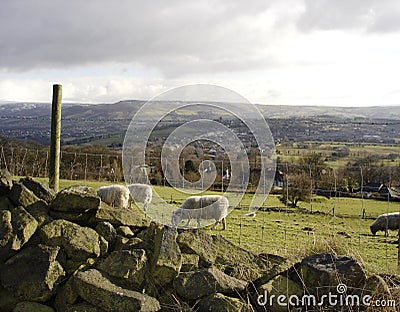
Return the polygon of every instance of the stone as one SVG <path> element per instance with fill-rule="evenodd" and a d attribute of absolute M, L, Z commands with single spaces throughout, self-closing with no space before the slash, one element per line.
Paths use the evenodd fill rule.
<path fill-rule="evenodd" d="M 9 171 L 5 169 L 0 169 L 0 196 L 8 195 L 13 185 L 12 178 L 12 177 Z"/>
<path fill-rule="evenodd" d="M 259 287 L 266 284 L 270 281 L 274 279 L 277 275 L 287 276 L 289 269 L 293 269 L 294 264 L 293 261 L 294 260 L 286 259 L 276 255 L 266 254 L 263 253 L 258 255 L 256 261 L 263 272 L 262 276 L 252 281 L 251 282 L 251 288 L 250 292 L 254 293 Z M 270 269 L 266 269 L 267 266 L 269 268 L 270 264 L 274 265 Z"/>
<path fill-rule="evenodd" d="M 51 203 L 51 209 L 56 211 L 63 212 L 79 212 L 83 213 L 89 210 L 97 210 L 100 206 L 100 197 L 97 196 L 96 190 L 90 187 L 84 186 L 73 186 L 57 193 L 55 199 Z"/>
<path fill-rule="evenodd" d="M 77 304 L 71 305 L 66 305 L 66 307 L 61 311 L 66 312 L 106 312 L 106 311 L 94 306 L 90 304 L 85 302 L 82 302 Z"/>
<path fill-rule="evenodd" d="M 38 223 L 23 207 L 19 206 L 11 209 L 12 210 L 4 210 L 0 212 L 0 260 L 4 260 L 13 253 L 11 251 L 17 251 L 21 249 L 28 241 L 36 231 Z"/>
<path fill-rule="evenodd" d="M 176 229 L 171 227 L 164 227 L 162 230 L 161 235 L 156 235 L 155 242 L 155 247 L 151 264 L 151 273 L 154 279 L 155 283 L 162 286 L 167 284 L 171 282 L 179 273 L 182 265 L 181 252 L 176 240 L 178 234 Z"/>
<path fill-rule="evenodd" d="M 225 263 L 239 263 L 242 261 L 250 262 L 254 262 L 256 258 L 255 254 L 236 245 L 235 245 L 220 235 L 213 235 L 212 237 L 214 245 L 215 245 L 217 254 L 216 257 L 216 262 L 224 264 Z"/>
<path fill-rule="evenodd" d="M 132 230 L 127 226 L 119 226 L 117 229 L 117 233 L 122 236 L 129 238 L 135 237 L 134 236 L 134 234 Z"/>
<path fill-rule="evenodd" d="M 7 289 L 13 293 L 18 300 L 44 302 L 50 299 L 54 292 L 56 287 L 65 273 L 57 258 L 60 248 L 58 247 L 52 247 L 41 245 L 33 247 L 27 247 L 5 262 L 5 263 L 0 269 L 1 284 Z"/>
<path fill-rule="evenodd" d="M 125 237 L 118 235 L 117 234 L 115 241 L 115 243 L 113 249 L 113 250 L 117 251 L 115 250 L 130 249 L 125 246 L 129 243 L 129 239 Z"/>
<path fill-rule="evenodd" d="M 182 261 L 181 272 L 188 272 L 197 270 L 199 267 L 199 256 L 196 254 L 190 254 L 182 253 L 181 255 Z"/>
<path fill-rule="evenodd" d="M 282 275 L 278 275 L 267 283 L 259 287 L 258 287 L 256 295 L 255 302 L 257 301 L 258 296 L 262 296 L 259 301 L 265 303 L 264 307 L 268 307 L 272 312 L 288 311 L 288 307 L 279 305 L 276 299 L 277 298 L 282 295 L 286 296 L 287 300 L 284 302 L 288 304 L 288 300 L 291 296 L 295 296 L 300 299 L 301 299 L 304 292 L 303 287 L 293 281 Z M 269 298 L 275 298 L 272 305 L 270 303 Z"/>
<path fill-rule="evenodd" d="M 126 209 L 120 208 L 113 208 L 102 203 L 101 207 L 97 210 L 95 216 L 91 218 L 90 222 L 96 224 L 99 222 L 105 221 L 111 223 L 114 227 L 123 226 L 129 226 L 141 228 L 146 227 L 150 225 L 150 220 L 143 214 L 135 210 Z"/>
<path fill-rule="evenodd" d="M 18 183 L 21 183 L 31 191 L 39 198 L 43 200 L 48 203 L 50 203 L 55 197 L 55 192 L 46 185 L 43 184 L 37 181 L 31 177 L 24 177 L 26 178 L 21 178 Z"/>
<path fill-rule="evenodd" d="M 48 204 L 44 201 L 43 200 L 39 200 L 33 204 L 26 207 L 26 211 L 32 215 L 38 223 L 38 227 L 40 227 L 45 224 L 49 223 L 54 220 L 53 219 L 49 214 L 49 208 Z"/>
<path fill-rule="evenodd" d="M 35 302 L 27 301 L 22 301 L 24 302 L 19 302 L 15 307 L 13 311 L 14 312 L 54 312 L 55 310 L 53 308 L 46 305 Z"/>
<path fill-rule="evenodd" d="M 225 294 L 236 294 L 245 290 L 247 284 L 246 282 L 229 276 L 215 268 L 209 268 L 193 272 L 181 273 L 174 279 L 173 284 L 174 288 L 179 295 L 189 300 L 198 299 L 217 292 Z"/>
<path fill-rule="evenodd" d="M 177 238 L 177 241 L 182 252 L 192 254 L 197 254 L 201 260 L 207 264 L 212 264 L 216 261 L 217 253 L 216 247 L 211 236 L 207 234 L 202 231 L 191 231 L 187 230 L 180 233 Z"/>
<path fill-rule="evenodd" d="M 117 242 L 114 249 L 117 250 L 128 250 L 141 249 L 144 244 L 143 240 L 137 237 L 132 238 L 128 239 L 124 237 L 120 236 L 116 236 L 118 237 Z"/>
<path fill-rule="evenodd" d="M 216 252 L 215 265 L 229 275 L 242 280 L 249 281 L 253 281 L 268 273 L 276 265 L 275 261 L 271 261 L 268 257 L 261 257 L 252 252 L 235 245 L 220 235 L 213 235 L 212 237 Z"/>
<path fill-rule="evenodd" d="M 14 208 L 14 205 L 7 196 L 2 196 L 4 197 L 0 197 L 0 211 L 3 210 L 12 210 L 10 209 Z"/>
<path fill-rule="evenodd" d="M 124 285 L 139 289 L 145 279 L 147 271 L 147 259 L 145 250 L 141 249 L 135 250 L 121 250 L 112 252 L 108 257 L 101 261 L 97 268 L 99 270 L 107 274 L 112 277 L 121 284 Z"/>
<path fill-rule="evenodd" d="M 0 261 L 3 261 L 9 257 L 11 252 L 12 252 L 11 247 L 13 243 L 13 229 L 12 222 L 11 224 L 12 218 L 11 211 L 7 210 L 0 211 Z"/>
<path fill-rule="evenodd" d="M 101 257 L 106 256 L 107 253 L 109 248 L 108 243 L 100 234 L 99 236 L 99 241 L 100 251 L 100 255 Z"/>
<path fill-rule="evenodd" d="M 289 278 L 299 284 L 304 286 L 310 294 L 318 296 L 326 294 L 330 291 L 336 291 L 336 286 L 339 284 L 345 284 L 350 292 L 353 289 L 357 289 L 363 286 L 365 281 L 365 274 L 363 270 L 356 260 L 348 256 L 339 256 L 327 253 L 321 253 L 319 254 L 315 254 L 305 258 L 299 263 L 295 264 L 293 268 L 289 269 Z"/>
<path fill-rule="evenodd" d="M 0 311 L 12 311 L 15 306 L 18 302 L 18 300 L 14 297 L 13 293 L 8 290 L 4 288 L 0 285 Z"/>
<path fill-rule="evenodd" d="M 394 287 L 390 289 L 391 293 L 391 297 L 390 299 L 394 300 L 394 303 L 392 308 L 390 310 L 388 307 L 388 312 L 395 312 L 399 311 L 397 310 L 400 305 L 400 287 L 398 283 L 397 286 Z"/>
<path fill-rule="evenodd" d="M 117 233 L 115 229 L 111 223 L 104 221 L 102 221 L 97 224 L 95 229 L 97 233 L 103 237 L 108 243 L 109 245 L 109 249 L 113 249 L 115 244 Z"/>
<path fill-rule="evenodd" d="M 43 226 L 39 231 L 40 238 L 43 244 L 51 246 L 62 246 L 67 256 L 67 259 L 72 259 L 73 261 L 84 262 L 86 259 L 100 256 L 100 238 L 98 233 L 94 230 L 87 227 L 83 227 L 69 221 L 63 220 L 55 220 Z"/>
<path fill-rule="evenodd" d="M 176 229 L 158 224 L 152 222 L 150 226 L 137 234 L 137 237 L 131 239 L 132 244 L 127 243 L 123 248 L 126 249 L 131 247 L 145 249 L 151 264 L 151 273 L 155 283 L 158 285 L 165 285 L 172 281 L 179 272 L 181 267 L 181 252 L 179 246 L 176 241 L 177 233 Z M 142 241 L 137 240 L 136 244 L 132 241 L 137 238 Z"/>
<path fill-rule="evenodd" d="M 201 231 L 183 231 L 178 235 L 177 240 L 182 252 L 189 254 L 195 254 L 199 256 L 199 267 L 209 267 L 213 265 L 233 277 L 250 282 L 272 272 L 281 262 L 285 262 L 283 258 L 265 255 L 261 256 L 246 250 L 230 242 L 220 235 L 209 235 Z"/>
<path fill-rule="evenodd" d="M 80 297 L 94 306 L 107 311 L 119 311 L 123 312 L 134 311 L 159 311 L 161 308 L 159 302 L 154 298 L 138 292 L 123 288 L 114 284 L 99 271 L 95 269 L 89 269 L 89 270 L 77 273 L 74 277 L 75 288 Z"/>
<path fill-rule="evenodd" d="M 220 293 L 215 293 L 204 298 L 199 301 L 198 306 L 198 311 L 213 311 L 218 312 L 222 311 L 229 312 L 249 312 L 254 311 L 250 305 L 243 302 L 239 299 L 226 296 Z"/>
<path fill-rule="evenodd" d="M 136 237 L 142 240 L 141 242 L 140 242 L 135 246 L 136 248 L 145 249 L 148 256 L 148 258 L 153 259 L 153 255 L 155 251 L 156 247 L 156 245 L 160 243 L 161 241 L 162 234 L 164 230 L 164 226 L 157 223 L 152 222 L 149 227 L 145 228 L 145 229 L 138 233 Z M 129 241 L 128 239 L 127 244 Z"/>
<path fill-rule="evenodd" d="M 13 240 L 11 248 L 13 250 L 20 250 L 24 244 L 28 241 L 35 232 L 37 228 L 38 223 L 24 208 L 20 206 L 15 208 L 11 210 L 11 223 L 13 230 Z"/>
<path fill-rule="evenodd" d="M 16 206 L 21 206 L 26 207 L 33 204 L 38 201 L 40 200 L 36 195 L 22 184 L 20 183 L 14 183 L 9 194 L 9 197 L 12 203 Z"/>
<path fill-rule="evenodd" d="M 73 278 L 74 277 L 70 277 L 62 286 L 60 286 L 57 292 L 55 299 L 55 308 L 59 311 L 65 311 L 67 306 L 69 306 L 73 305 L 77 302 L 79 297 L 75 289 Z"/>
<path fill-rule="evenodd" d="M 73 222 L 82 223 L 87 223 L 88 220 L 95 214 L 94 210 L 76 211 L 67 212 L 50 210 L 49 213 L 50 217 L 54 219 L 61 219 Z"/>
<path fill-rule="evenodd" d="M 362 294 L 363 296 L 368 295 L 372 297 L 373 299 L 371 300 L 383 300 L 392 299 L 392 294 L 389 286 L 387 283 L 381 276 L 374 274 L 366 279 L 365 284 L 362 290 Z"/>

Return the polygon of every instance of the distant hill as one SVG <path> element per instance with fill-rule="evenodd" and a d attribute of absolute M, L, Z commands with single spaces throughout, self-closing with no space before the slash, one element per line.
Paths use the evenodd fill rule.
<path fill-rule="evenodd" d="M 351 107 L 304 106 L 265 105 L 257 104 L 258 108 L 267 119 L 276 118 L 287 118 L 296 117 L 301 118 L 305 117 L 328 116 L 339 118 L 352 118 L 381 119 L 400 120 L 400 106 Z M 122 101 L 112 104 L 73 104 L 67 103 L 63 104 L 63 110 L 62 114 L 65 119 L 77 118 L 98 119 L 102 118 L 123 119 L 132 118 L 135 113 L 146 101 L 137 100 L 129 100 L 127 101 Z M 8 103 L 0 104 L 0 118 L 9 116 L 30 117 L 50 117 L 51 111 L 51 103 L 24 103 Z"/>
<path fill-rule="evenodd" d="M 144 102 L 142 101 L 122 101 L 114 104 L 84 104 L 86 103 L 78 104 L 64 103 L 62 106 L 62 117 L 65 119 L 80 118 L 96 119 L 103 118 L 131 118 L 137 110 Z M 17 117 L 34 117 L 51 118 L 51 103 L 7 103 L 5 104 L 0 104 L 0 117 L 8 117 L 12 116 Z"/>
<path fill-rule="evenodd" d="M 278 140 L 286 138 L 295 141 L 317 140 L 322 141 L 341 141 L 370 140 L 374 142 L 397 142 L 400 136 L 398 131 L 400 123 L 400 106 L 374 107 L 352 107 L 298 106 L 286 106 L 256 105 L 268 121 L 274 138 Z M 137 111 L 145 102 L 138 100 L 131 100 L 108 104 L 63 104 L 62 119 L 62 144 L 75 144 L 94 143 L 117 147 L 121 146 L 126 131 L 132 118 Z M 2 103 L 0 107 L 0 136 L 23 139 L 34 140 L 43 144 L 48 144 L 50 135 L 51 103 Z M 179 110 L 179 114 L 172 114 L 169 118 L 172 124 L 191 118 L 196 119 L 200 118 L 215 119 L 226 114 L 220 110 L 206 109 L 200 112 L 195 112 L 189 108 Z M 285 122 L 288 118 L 291 122 Z"/>
<path fill-rule="evenodd" d="M 265 118 L 270 118 L 311 117 L 322 116 L 327 117 L 329 116 L 337 118 L 354 118 L 377 119 L 381 119 L 400 120 L 400 106 L 386 106 L 364 107 L 339 107 L 317 106 L 288 106 L 266 105 L 257 105 L 257 106 L 263 114 Z"/>

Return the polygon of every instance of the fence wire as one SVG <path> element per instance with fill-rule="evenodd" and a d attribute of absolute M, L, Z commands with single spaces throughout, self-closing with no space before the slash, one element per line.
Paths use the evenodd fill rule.
<path fill-rule="evenodd" d="M 266 201 L 257 213 L 257 217 L 243 217 L 249 206 L 249 201 L 243 200 L 238 207 L 238 213 L 232 213 L 228 223 L 236 229 L 223 235 L 243 247 L 262 252 L 273 252 L 279 255 L 298 254 L 300 249 L 322 249 L 332 243 L 334 238 L 338 238 L 342 245 L 333 247 L 352 250 L 371 266 L 391 272 L 397 267 L 397 240 L 393 235 L 386 237 L 381 233 L 374 237 L 369 231 L 369 226 L 381 213 L 400 212 L 400 173 L 399 166 L 377 166 L 363 165 L 332 168 L 318 164 L 308 164 L 278 163 L 271 193 L 281 201 Z M 121 151 L 108 154 L 61 151 L 60 178 L 75 181 L 97 181 L 113 183 L 124 182 Z M 48 149 L 35 149 L 0 146 L 0 168 L 9 170 L 13 176 L 30 176 L 44 178 L 48 178 Z M 176 180 L 167 181 L 163 173 L 162 165 L 157 163 L 157 158 L 147 157 L 145 169 L 151 185 L 168 186 L 172 183 L 185 187 L 185 179 L 198 179 L 207 176 L 198 174 L 199 159 L 180 159 L 180 175 Z M 216 177 L 209 190 L 224 192 L 229 184 L 234 180 L 230 171 L 230 163 L 224 160 L 212 160 L 215 164 Z M 247 191 L 250 197 L 259 183 L 266 185 L 265 181 L 260 181 L 261 162 L 250 162 L 250 179 Z M 184 201 L 185 197 L 169 195 L 166 201 L 173 201 L 178 204 Z M 164 168 L 169 168 L 167 163 Z"/>

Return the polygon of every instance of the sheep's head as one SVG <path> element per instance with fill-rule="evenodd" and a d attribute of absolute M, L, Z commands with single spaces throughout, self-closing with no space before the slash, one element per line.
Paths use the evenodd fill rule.
<path fill-rule="evenodd" d="M 371 233 L 375 236 L 377 231 L 379 230 L 372 224 L 370 227 Z"/>
<path fill-rule="evenodd" d="M 183 218 L 182 211 L 183 210 L 179 209 L 175 211 L 174 212 L 172 215 L 171 221 L 173 226 L 176 227 L 177 227 L 177 225 L 181 222 Z"/>

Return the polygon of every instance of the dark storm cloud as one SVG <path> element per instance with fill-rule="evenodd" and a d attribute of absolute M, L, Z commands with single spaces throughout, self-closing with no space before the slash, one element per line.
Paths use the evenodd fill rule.
<path fill-rule="evenodd" d="M 258 33 L 246 21 L 269 9 L 268 0 L 252 1 L 250 6 L 243 1 L 220 0 L 216 1 L 186 1 L 182 0 L 154 1 L 101 1 L 97 0 L 75 1 L 41 0 L 35 1 L 3 0 L 0 4 L 0 70 L 13 71 L 27 71 L 33 69 L 72 68 L 89 64 L 112 62 L 135 63 L 156 68 L 168 76 L 191 71 L 195 72 L 249 66 L 259 67 L 264 61 L 254 56 L 244 57 L 263 44 L 263 39 L 258 37 Z"/>
<path fill-rule="evenodd" d="M 304 0 L 304 12 L 300 17 L 297 24 L 300 30 L 306 31 L 321 30 L 337 30 L 360 29 L 367 32 L 394 32 L 400 30 L 400 2 L 397 0 Z"/>

